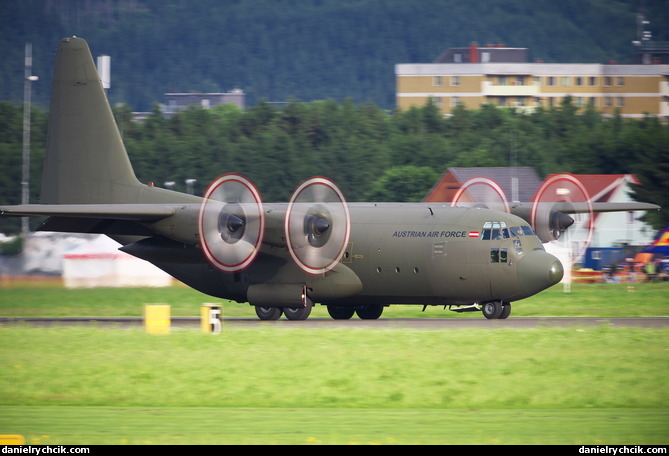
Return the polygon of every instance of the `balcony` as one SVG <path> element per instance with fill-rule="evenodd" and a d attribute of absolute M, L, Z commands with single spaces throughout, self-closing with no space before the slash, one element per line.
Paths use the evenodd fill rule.
<path fill-rule="evenodd" d="M 665 81 L 661 81 L 660 84 L 660 96 L 667 97 L 669 97 L 669 82 Z"/>
<path fill-rule="evenodd" d="M 659 116 L 666 119 L 669 119 L 669 102 L 663 101 L 661 102 L 660 103 Z"/>
<path fill-rule="evenodd" d="M 539 86 L 533 83 L 526 85 L 495 85 L 488 81 L 484 81 L 482 84 L 482 94 L 485 96 L 495 96 L 518 97 L 534 97 L 539 96 L 540 93 Z"/>

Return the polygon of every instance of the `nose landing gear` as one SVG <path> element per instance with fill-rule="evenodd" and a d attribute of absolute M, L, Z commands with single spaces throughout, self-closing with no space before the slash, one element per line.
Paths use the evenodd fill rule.
<path fill-rule="evenodd" d="M 499 301 L 489 301 L 482 304 L 481 310 L 484 316 L 488 319 L 506 319 L 510 315 L 511 309 L 511 303 L 507 302 Z"/>

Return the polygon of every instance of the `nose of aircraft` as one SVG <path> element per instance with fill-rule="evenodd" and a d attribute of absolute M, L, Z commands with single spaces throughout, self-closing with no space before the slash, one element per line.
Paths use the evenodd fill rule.
<path fill-rule="evenodd" d="M 521 259 L 518 265 L 518 274 L 519 284 L 528 296 L 535 294 L 560 282 L 564 274 L 564 270 L 560 261 L 554 256 L 542 250 L 534 250 Z"/>

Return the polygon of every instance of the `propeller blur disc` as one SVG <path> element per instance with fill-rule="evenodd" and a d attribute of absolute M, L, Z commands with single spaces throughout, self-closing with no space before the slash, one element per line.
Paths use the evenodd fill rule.
<path fill-rule="evenodd" d="M 594 227 L 594 213 L 591 199 L 585 187 L 575 176 L 568 174 L 559 174 L 548 177 L 537 191 L 534 198 L 530 218 L 530 222 L 535 232 L 542 242 L 554 242 L 561 247 L 569 249 L 572 262 L 578 262 L 591 243 Z"/>
<path fill-rule="evenodd" d="M 209 262 L 218 269 L 225 272 L 233 272 L 241 270 L 247 267 L 252 263 L 259 251 L 262 241 L 265 223 L 261 200 L 258 191 L 249 180 L 239 174 L 226 174 L 212 182 L 205 193 L 198 217 L 198 226 L 202 249 Z"/>
<path fill-rule="evenodd" d="M 316 275 L 322 274 L 330 270 L 337 264 L 344 252 L 350 236 L 350 217 L 347 204 L 342 193 L 334 183 L 324 177 L 314 177 L 302 183 L 294 192 L 289 203 L 284 222 L 284 227 L 288 249 L 292 258 L 301 269 L 309 274 Z"/>
<path fill-rule="evenodd" d="M 489 209 L 510 213 L 509 205 L 505 194 L 501 187 L 494 181 L 488 178 L 482 177 L 477 177 L 468 180 L 462 185 L 451 202 L 451 207 L 485 207 Z"/>

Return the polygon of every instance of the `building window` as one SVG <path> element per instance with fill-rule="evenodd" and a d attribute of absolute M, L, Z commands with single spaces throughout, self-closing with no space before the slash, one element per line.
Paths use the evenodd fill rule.
<path fill-rule="evenodd" d="M 619 77 L 616 78 L 616 85 L 619 86 L 624 86 L 624 77 L 619 76 Z"/>
<path fill-rule="evenodd" d="M 525 85 L 525 77 L 523 76 L 518 76 L 517 79 L 516 85 L 521 85 L 521 86 Z"/>
<path fill-rule="evenodd" d="M 550 76 L 546 78 L 547 82 L 546 80 L 548 86 L 554 86 L 555 84 L 555 78 L 556 77 Z"/>
<path fill-rule="evenodd" d="M 564 86 L 569 86 L 570 84 L 569 77 L 563 76 L 561 79 L 561 85 Z"/>
<path fill-rule="evenodd" d="M 462 54 L 460 53 L 456 53 L 453 55 L 453 59 L 454 63 L 462 63 Z"/>
<path fill-rule="evenodd" d="M 534 84 L 537 85 L 541 85 L 541 78 L 537 76 L 535 77 L 534 78 Z"/>
<path fill-rule="evenodd" d="M 455 96 L 451 98 L 451 107 L 457 107 L 461 102 L 460 97 Z"/>
<path fill-rule="evenodd" d="M 442 105 L 442 99 L 439 97 L 431 97 L 430 99 L 433 104 L 437 107 L 441 107 Z"/>
<path fill-rule="evenodd" d="M 441 86 L 442 84 L 442 77 L 440 76 L 434 76 L 433 85 L 436 86 Z"/>
<path fill-rule="evenodd" d="M 500 97 L 498 97 L 498 106 L 505 106 L 507 105 L 507 101 L 506 97 L 502 96 Z"/>
<path fill-rule="evenodd" d="M 611 77 L 604 77 L 604 86 L 606 86 L 608 87 L 612 85 Z"/>
<path fill-rule="evenodd" d="M 616 106 L 619 107 L 623 107 L 624 105 L 624 98 L 622 97 L 617 97 L 616 100 Z"/>
<path fill-rule="evenodd" d="M 597 78 L 595 77 L 589 77 L 589 85 L 592 86 L 596 86 L 597 84 Z"/>
<path fill-rule="evenodd" d="M 460 84 L 460 76 L 451 76 L 451 86 L 459 86 Z"/>
<path fill-rule="evenodd" d="M 594 97 L 590 97 L 588 101 L 590 107 L 596 107 L 596 100 L 598 100 Z"/>
<path fill-rule="evenodd" d="M 575 85 L 578 86 L 582 86 L 583 84 L 583 78 L 579 76 L 575 77 Z"/>
<path fill-rule="evenodd" d="M 507 85 L 507 77 L 505 76 L 498 76 L 498 84 L 501 85 Z"/>
<path fill-rule="evenodd" d="M 611 97 L 605 97 L 604 100 L 604 106 L 607 107 L 611 107 L 612 105 Z"/>

